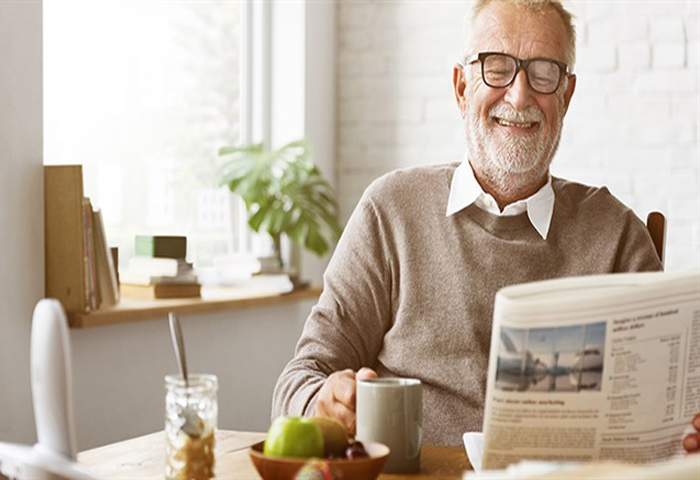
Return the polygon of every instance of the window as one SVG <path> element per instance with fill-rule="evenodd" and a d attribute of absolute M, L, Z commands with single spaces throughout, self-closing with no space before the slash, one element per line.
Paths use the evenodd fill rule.
<path fill-rule="evenodd" d="M 110 243 L 119 247 L 121 260 L 132 257 L 135 234 L 175 234 L 188 236 L 188 257 L 202 267 L 210 264 L 213 258 L 238 250 L 246 236 L 236 231 L 245 222 L 242 208 L 226 189 L 216 186 L 217 151 L 221 146 L 239 143 L 244 126 L 240 99 L 246 67 L 243 60 L 245 1 L 207 1 L 49 0 L 44 2 L 44 156 L 46 164 L 83 164 L 84 192 L 102 212 Z"/>

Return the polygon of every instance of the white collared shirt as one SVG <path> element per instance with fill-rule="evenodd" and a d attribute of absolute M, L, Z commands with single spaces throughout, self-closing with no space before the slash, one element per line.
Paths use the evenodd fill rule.
<path fill-rule="evenodd" d="M 527 211 L 530 222 L 542 238 L 546 239 L 549 231 L 554 205 L 554 192 L 552 186 L 551 176 L 548 176 L 547 183 L 534 194 L 526 199 L 507 205 L 501 213 L 496 200 L 489 194 L 482 190 L 474 175 L 472 168 L 465 156 L 464 160 L 456 169 L 452 180 L 448 202 L 446 216 L 450 216 L 460 211 L 473 203 L 483 210 L 496 215 L 503 216 L 517 215 Z"/>

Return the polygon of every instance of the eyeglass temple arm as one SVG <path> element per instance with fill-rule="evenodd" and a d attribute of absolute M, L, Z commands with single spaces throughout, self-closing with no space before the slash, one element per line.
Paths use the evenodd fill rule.
<path fill-rule="evenodd" d="M 479 53 L 477 53 L 472 55 L 465 60 L 464 66 L 466 66 L 477 61 L 478 61 Z"/>

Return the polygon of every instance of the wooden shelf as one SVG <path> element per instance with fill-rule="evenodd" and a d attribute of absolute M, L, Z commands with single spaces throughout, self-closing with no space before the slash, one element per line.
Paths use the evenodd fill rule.
<path fill-rule="evenodd" d="M 167 318 L 168 312 L 173 311 L 183 315 L 219 312 L 292 303 L 300 301 L 317 299 L 322 291 L 322 287 L 308 287 L 285 294 L 274 294 L 247 289 L 202 287 L 202 298 L 150 300 L 127 298 L 122 298 L 116 306 L 109 307 L 84 314 L 72 313 L 68 315 L 71 328 L 85 328 L 106 325 Z"/>

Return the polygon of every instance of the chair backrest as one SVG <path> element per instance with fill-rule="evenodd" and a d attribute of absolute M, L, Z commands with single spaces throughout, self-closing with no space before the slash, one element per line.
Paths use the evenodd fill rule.
<path fill-rule="evenodd" d="M 665 245 L 666 223 L 664 215 L 661 212 L 653 211 L 648 214 L 646 224 L 647 228 L 652 239 L 658 256 L 662 264 L 664 263 L 664 249 Z"/>

